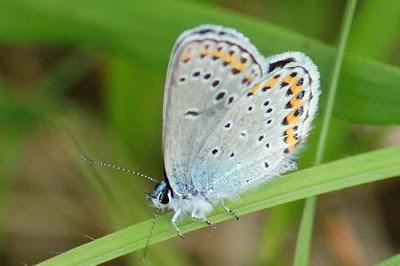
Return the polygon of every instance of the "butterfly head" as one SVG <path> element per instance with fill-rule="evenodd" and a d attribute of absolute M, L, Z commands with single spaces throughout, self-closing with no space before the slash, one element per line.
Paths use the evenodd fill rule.
<path fill-rule="evenodd" d="M 170 202 L 172 198 L 172 192 L 170 187 L 165 181 L 161 181 L 161 182 L 156 184 L 152 193 L 149 195 L 152 202 L 155 208 L 162 209 L 169 207 Z"/>

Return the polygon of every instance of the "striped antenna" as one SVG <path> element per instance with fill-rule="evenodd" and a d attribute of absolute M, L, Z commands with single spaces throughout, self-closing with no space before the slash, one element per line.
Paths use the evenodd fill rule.
<path fill-rule="evenodd" d="M 148 179 L 149 180 L 155 182 L 153 183 L 158 183 L 158 181 L 156 179 L 142 173 L 123 168 L 114 164 L 104 162 L 91 159 L 81 154 L 80 156 L 81 158 L 82 159 L 88 162 L 97 166 L 105 167 L 114 169 L 119 171 L 126 172 L 133 175 L 137 175 Z"/>

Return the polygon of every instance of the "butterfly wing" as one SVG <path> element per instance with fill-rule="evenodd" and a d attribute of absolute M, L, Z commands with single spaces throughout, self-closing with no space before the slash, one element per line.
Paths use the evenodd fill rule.
<path fill-rule="evenodd" d="M 175 192 L 182 196 L 193 190 L 192 180 L 189 169 L 208 136 L 241 94 L 259 81 L 264 70 L 261 65 L 265 65 L 265 60 L 242 34 L 230 29 L 218 26 L 206 25 L 184 32 L 177 40 L 170 59 L 164 96 L 163 129 L 163 148 L 166 174 L 171 185 Z"/>
<path fill-rule="evenodd" d="M 242 94 L 226 113 L 207 140 L 198 155 L 191 173 L 195 188 L 200 191 L 208 193 L 208 197 L 234 197 L 239 193 L 252 188 L 261 183 L 296 167 L 293 156 L 305 139 L 310 130 L 312 121 L 316 113 L 319 94 L 319 72 L 311 60 L 303 54 L 298 52 L 288 52 L 268 59 L 267 70 L 262 80 Z"/>

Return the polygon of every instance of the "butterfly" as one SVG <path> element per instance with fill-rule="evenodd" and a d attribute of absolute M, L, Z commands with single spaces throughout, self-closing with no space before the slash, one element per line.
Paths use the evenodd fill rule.
<path fill-rule="evenodd" d="M 164 95 L 163 118 L 163 147 L 165 180 L 158 182 L 150 196 L 151 202 L 157 209 L 171 209 L 175 212 L 172 219 L 172 223 L 178 234 L 183 236 L 176 222 L 190 212 L 192 218 L 202 220 L 211 225 L 206 216 L 218 203 L 234 216 L 238 216 L 224 204 L 226 200 L 231 200 L 288 171 L 296 169 L 295 155 L 309 134 L 317 109 L 319 94 L 319 71 L 311 59 L 301 52 L 287 52 L 264 58 L 244 35 L 233 29 L 215 25 L 202 25 L 193 29 L 183 32 L 177 40 L 172 52 L 168 68 Z"/>

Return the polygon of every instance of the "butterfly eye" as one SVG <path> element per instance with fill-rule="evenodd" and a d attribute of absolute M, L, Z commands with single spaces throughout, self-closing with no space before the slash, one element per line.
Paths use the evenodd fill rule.
<path fill-rule="evenodd" d="M 163 190 L 159 197 L 159 202 L 163 204 L 168 204 L 169 202 L 168 190 L 166 189 L 167 190 Z"/>

